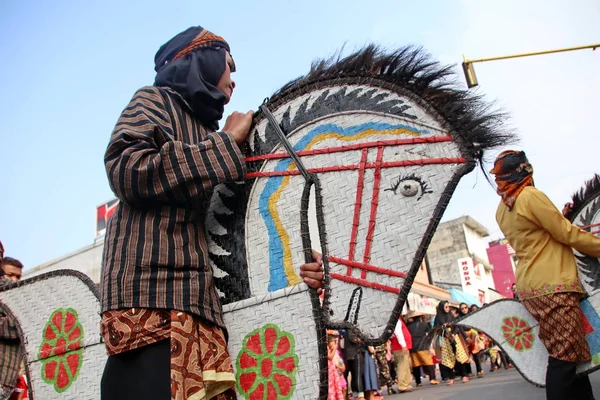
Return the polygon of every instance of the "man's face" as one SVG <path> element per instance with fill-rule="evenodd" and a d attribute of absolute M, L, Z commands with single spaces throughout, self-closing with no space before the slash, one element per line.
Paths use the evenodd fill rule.
<path fill-rule="evenodd" d="M 21 280 L 22 273 L 21 269 L 12 265 L 7 264 L 3 264 L 2 268 L 4 272 L 4 278 L 17 282 Z"/>
<path fill-rule="evenodd" d="M 229 52 L 226 52 L 226 63 L 225 70 L 218 83 L 217 87 L 227 98 L 226 105 L 230 101 L 233 91 L 235 87 L 235 82 L 231 78 L 231 73 L 235 71 L 235 64 Z"/>

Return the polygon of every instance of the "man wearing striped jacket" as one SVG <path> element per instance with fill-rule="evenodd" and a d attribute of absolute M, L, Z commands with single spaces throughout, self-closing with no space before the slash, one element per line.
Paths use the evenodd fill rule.
<path fill-rule="evenodd" d="M 155 85 L 139 89 L 121 115 L 111 137 L 105 156 L 105 164 L 110 186 L 120 200 L 119 205 L 108 224 L 106 233 L 101 286 L 102 308 L 102 331 L 109 356 L 101 384 L 102 399 L 233 399 L 235 380 L 227 347 L 227 336 L 219 297 L 215 288 L 208 253 L 204 222 L 205 214 L 214 186 L 223 183 L 243 180 L 246 172 L 243 153 L 240 148 L 246 139 L 252 120 L 252 113 L 233 113 L 220 131 L 218 123 L 235 87 L 231 75 L 235 68 L 228 43 L 222 38 L 200 27 L 192 27 L 176 36 L 160 48 L 155 58 Z M 322 277 L 319 261 L 301 267 L 301 274 L 309 285 L 320 288 Z"/>

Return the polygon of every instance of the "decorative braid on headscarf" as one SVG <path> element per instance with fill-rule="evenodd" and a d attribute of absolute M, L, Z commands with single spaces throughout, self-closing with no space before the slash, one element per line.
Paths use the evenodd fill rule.
<path fill-rule="evenodd" d="M 228 52 L 230 50 L 229 46 L 225 39 L 205 29 L 203 29 L 193 40 L 189 45 L 185 47 L 180 51 L 173 57 L 173 61 L 174 61 L 202 47 L 207 47 L 212 48 L 219 47 L 226 48 Z"/>
<path fill-rule="evenodd" d="M 500 154 L 497 158 L 494 164 L 494 168 L 490 172 L 495 175 L 495 179 L 497 186 L 497 192 L 502 198 L 502 200 L 509 210 L 511 211 L 517 198 L 526 186 L 533 186 L 533 169 L 526 156 L 525 152 L 521 151 L 508 150 Z"/>

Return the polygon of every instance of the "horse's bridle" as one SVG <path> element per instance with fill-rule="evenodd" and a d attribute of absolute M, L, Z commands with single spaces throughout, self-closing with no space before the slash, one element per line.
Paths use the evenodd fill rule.
<path fill-rule="evenodd" d="M 301 237 L 305 261 L 307 263 L 313 262 L 308 213 L 311 187 L 315 185 L 315 208 L 325 276 L 324 281 L 324 286 L 327 290 L 330 284 L 327 242 L 327 237 L 323 209 L 323 199 L 319 177 L 309 172 L 296 152 L 273 115 L 264 102 L 260 109 L 274 129 L 282 145 L 287 151 L 305 180 L 303 191 L 301 198 L 300 213 Z M 326 345 L 325 322 L 324 317 L 329 311 L 329 293 L 326 289 L 322 306 L 316 289 L 309 289 L 313 314 L 316 325 L 320 358 L 320 399 L 326 399 L 328 390 L 327 379 L 328 362 Z"/>

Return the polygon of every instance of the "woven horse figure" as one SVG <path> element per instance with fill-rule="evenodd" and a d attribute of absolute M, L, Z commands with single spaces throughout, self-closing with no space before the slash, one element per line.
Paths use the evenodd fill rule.
<path fill-rule="evenodd" d="M 504 299 L 492 303 L 458 321 L 458 325 L 471 327 L 484 332 L 494 339 L 512 359 L 515 366 L 525 379 L 537 386 L 544 387 L 548 357 L 548 352 L 538 337 L 539 325 L 518 300 Z M 576 371 L 581 374 L 590 373 L 600 368 L 600 263 L 597 258 L 588 256 L 575 251 L 580 279 L 588 296 L 580 303 L 583 313 L 586 336 L 592 355 L 592 361 L 579 364 Z M 572 223 L 593 233 L 600 234 L 600 176 L 596 175 L 574 194 L 572 199 L 573 209 L 566 216 Z"/>
<path fill-rule="evenodd" d="M 390 337 L 436 227 L 461 177 L 474 169 L 486 150 L 509 143 L 514 137 L 502 129 L 503 114 L 492 112 L 480 98 L 453 85 L 451 68 L 441 66 L 420 49 L 408 47 L 387 53 L 371 45 L 349 56 L 314 63 L 309 74 L 287 84 L 261 106 L 249 139 L 246 161 L 249 173 L 245 182 L 217 186 L 211 200 L 206 224 L 216 285 L 221 295 L 229 337 L 229 349 L 236 373 L 239 399 L 314 399 L 327 397 L 327 357 L 324 328 L 346 329 L 367 344 L 380 344 Z M 16 313 L 25 337 L 35 398 L 89 398 L 71 390 L 83 377 L 66 372 L 72 385 L 59 393 L 51 383 L 56 370 L 40 368 L 40 361 L 67 358 L 73 351 L 81 351 L 82 365 L 103 360 L 87 360 L 88 348 L 66 349 L 60 354 L 39 351 L 40 341 L 29 341 L 29 336 L 41 336 L 46 323 L 60 322 L 52 310 L 75 308 L 76 301 L 67 291 L 53 291 L 51 304 L 45 306 L 33 325 L 29 315 Z M 296 267 L 306 261 L 312 247 L 323 250 L 326 289 L 322 305 L 315 291 L 302 284 Z M 12 309 L 18 292 L 38 281 L 32 280 L 0 294 L 0 299 Z M 87 330 L 82 346 L 90 342 L 100 347 L 98 331 Z M 88 315 L 99 324 L 98 305 Z M 100 381 L 90 371 L 85 379 Z M 60 273 L 43 279 L 63 279 Z M 311 243 L 311 232 L 318 243 Z"/>

